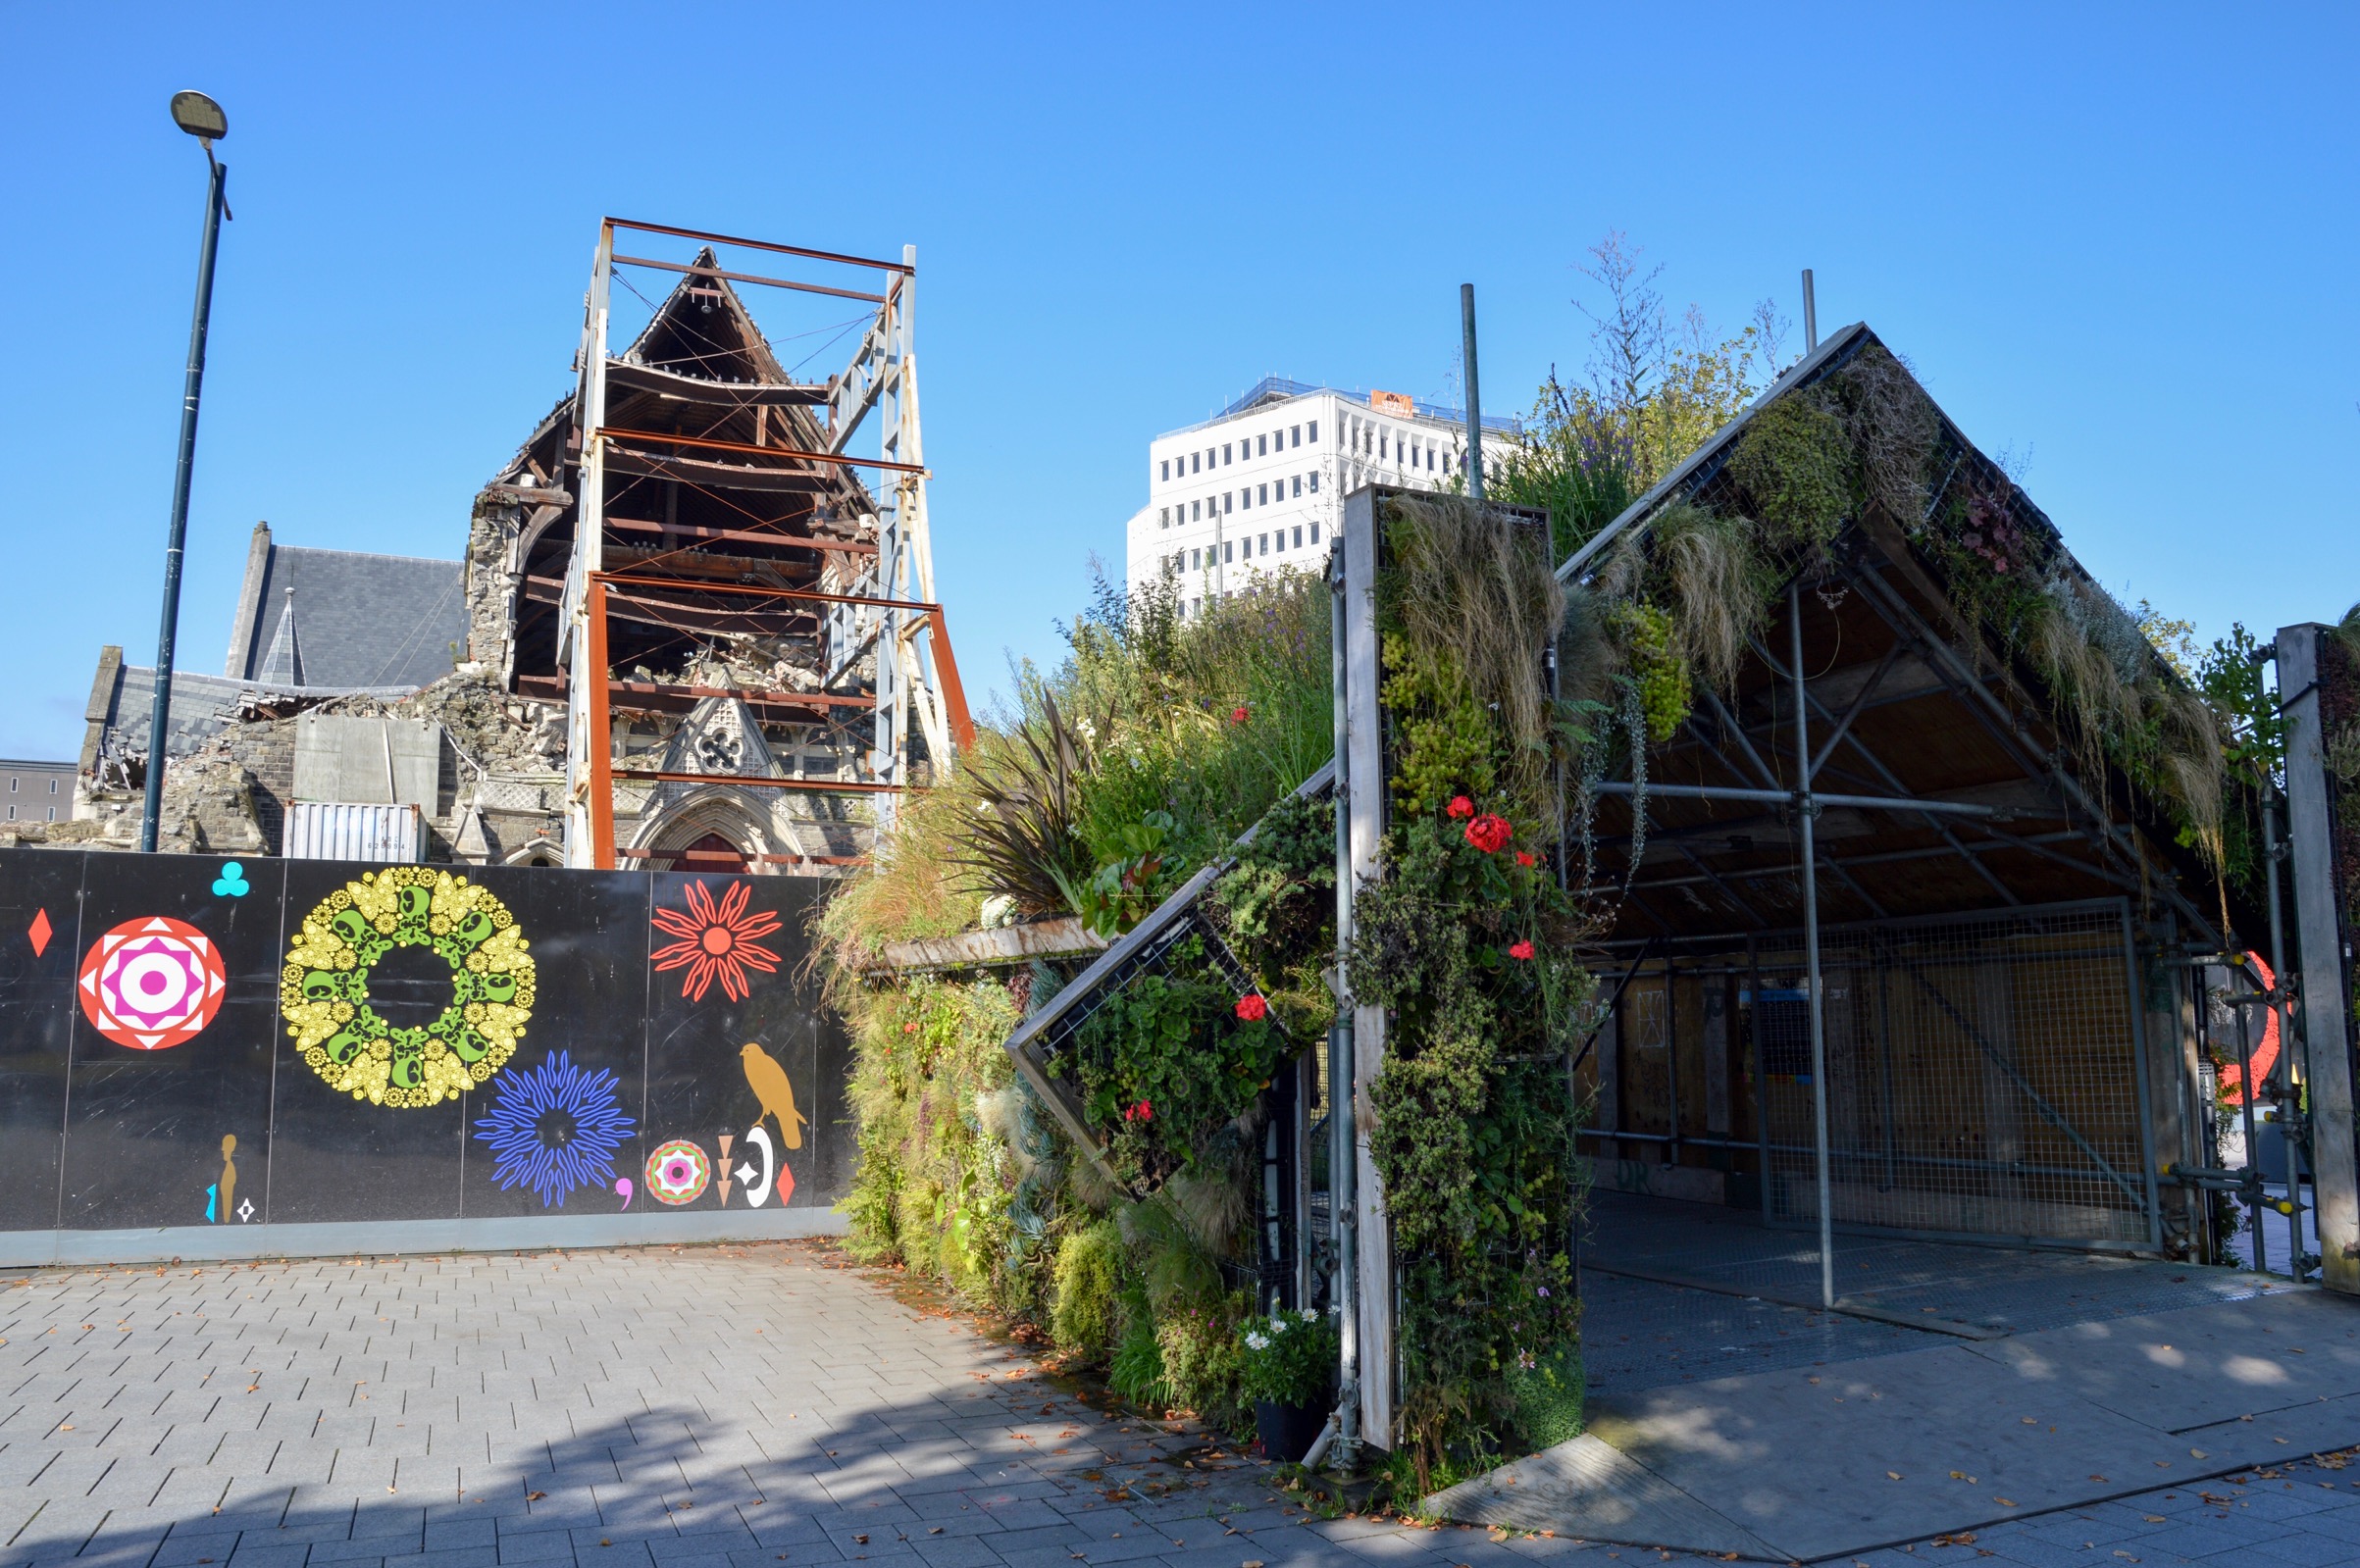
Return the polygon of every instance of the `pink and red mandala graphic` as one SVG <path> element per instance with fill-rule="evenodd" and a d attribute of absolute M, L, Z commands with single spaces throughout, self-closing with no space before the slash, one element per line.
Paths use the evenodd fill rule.
<path fill-rule="evenodd" d="M 87 952 L 80 967 L 77 990 L 84 1017 L 112 1042 L 136 1050 L 160 1050 L 183 1044 L 210 1024 L 222 1004 L 226 981 L 218 949 L 196 927 L 175 919 L 160 916 L 131 920 L 110 930 Z"/>

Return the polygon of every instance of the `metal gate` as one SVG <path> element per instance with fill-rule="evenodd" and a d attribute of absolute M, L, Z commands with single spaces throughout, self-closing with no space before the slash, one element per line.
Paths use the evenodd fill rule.
<path fill-rule="evenodd" d="M 1821 958 L 1827 1081 L 1831 1215 L 1837 1223 L 1927 1235 L 2146 1248 L 2159 1243 L 2129 909 L 2122 900 L 1823 928 Z M 1817 1172 L 1805 955 L 1800 938 L 1754 943 L 1736 1007 L 1753 1053 L 1766 1215 L 1773 1222 L 1817 1223 Z"/>
<path fill-rule="evenodd" d="M 1830 1207 L 1835 1224 L 1930 1237 L 2149 1250 L 2160 1241 L 2129 906 L 2113 899 L 1948 916 L 1822 927 L 1821 944 L 1828 1096 Z M 1625 975 L 1601 977 L 1616 1000 L 1576 1087 L 1595 1096 L 1584 1150 L 1606 1158 L 1597 1179 L 1657 1195 L 1755 1204 L 1772 1224 L 1816 1225 L 1818 1193 L 1806 956 L 1800 933 L 1783 932 L 1644 952 Z"/>

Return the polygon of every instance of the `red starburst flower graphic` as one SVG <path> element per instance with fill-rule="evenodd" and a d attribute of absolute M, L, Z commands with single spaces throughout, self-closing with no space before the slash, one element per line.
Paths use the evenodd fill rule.
<path fill-rule="evenodd" d="M 715 977 L 719 979 L 726 997 L 744 1001 L 749 993 L 746 970 L 776 973 L 781 956 L 754 940 L 780 930 L 780 918 L 771 912 L 745 914 L 751 886 L 744 881 L 731 885 L 717 904 L 701 879 L 688 885 L 686 910 L 656 909 L 651 916 L 654 927 L 679 938 L 651 954 L 655 972 L 687 968 L 681 994 L 693 1002 L 702 1000 Z"/>

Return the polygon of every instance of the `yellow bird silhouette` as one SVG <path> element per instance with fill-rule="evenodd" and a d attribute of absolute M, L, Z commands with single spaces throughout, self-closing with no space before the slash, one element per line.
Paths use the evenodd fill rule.
<path fill-rule="evenodd" d="M 756 1043 L 748 1042 L 743 1047 L 742 1056 L 747 1084 L 761 1104 L 761 1116 L 776 1120 L 785 1149 L 799 1149 L 803 1143 L 800 1126 L 809 1120 L 798 1113 L 789 1077 L 783 1067 Z"/>

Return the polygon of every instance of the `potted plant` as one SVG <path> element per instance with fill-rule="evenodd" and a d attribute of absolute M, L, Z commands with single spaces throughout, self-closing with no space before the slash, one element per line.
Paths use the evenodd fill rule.
<path fill-rule="evenodd" d="M 1308 1308 L 1247 1319 L 1240 1332 L 1242 1393 L 1254 1403 L 1258 1442 L 1265 1458 L 1276 1463 L 1299 1463 L 1317 1437 L 1329 1408 L 1339 1357 L 1339 1332 L 1334 1320 Z"/>

